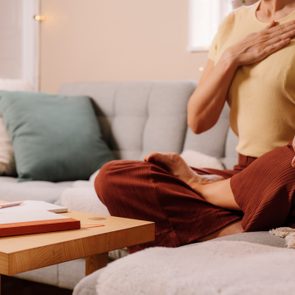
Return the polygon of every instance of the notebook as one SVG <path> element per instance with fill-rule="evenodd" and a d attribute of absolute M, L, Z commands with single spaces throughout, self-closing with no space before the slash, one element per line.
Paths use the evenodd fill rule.
<path fill-rule="evenodd" d="M 80 221 L 73 219 L 63 215 L 52 212 L 52 210 L 59 212 L 67 210 L 67 208 L 40 201 L 23 201 L 21 204 L 10 207 L 0 208 L 0 237 L 28 234 L 49 232 L 67 230 L 76 229 L 80 229 Z"/>

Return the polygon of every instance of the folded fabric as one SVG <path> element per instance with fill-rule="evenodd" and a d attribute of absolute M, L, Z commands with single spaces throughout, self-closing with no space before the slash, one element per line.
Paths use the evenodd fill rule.
<path fill-rule="evenodd" d="M 288 249 L 289 248 L 295 248 L 295 228 L 287 227 L 282 227 L 274 229 L 273 229 L 269 231 L 270 233 L 271 234 L 278 237 L 283 238 L 285 239 L 285 243 Z"/>
<path fill-rule="evenodd" d="M 12 139 L 15 156 L 17 172 L 20 179 L 25 180 L 36 180 L 59 181 L 86 179 L 104 163 L 114 158 L 112 153 L 103 140 L 97 119 L 91 102 L 89 98 L 84 96 L 75 96 L 71 97 L 38 93 L 22 92 L 4 92 L 0 101 L 0 108 L 3 114 L 4 120 Z"/>

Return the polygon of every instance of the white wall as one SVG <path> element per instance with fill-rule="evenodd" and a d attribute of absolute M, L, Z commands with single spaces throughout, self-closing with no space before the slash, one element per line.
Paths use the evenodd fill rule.
<path fill-rule="evenodd" d="M 187 51 L 188 43 L 188 0 L 41 0 L 41 11 L 48 19 L 41 24 L 41 56 L 40 73 L 41 77 L 40 86 L 42 91 L 56 92 L 63 82 L 111 80 L 144 80 L 149 79 L 156 80 L 197 79 L 200 75 L 198 68 L 203 65 L 206 59 L 206 53 L 198 54 L 192 54 Z"/>
<path fill-rule="evenodd" d="M 16 0 L 0 0 L 0 67 L 0 78 L 13 79 L 18 79 L 22 78 L 22 1 Z"/>

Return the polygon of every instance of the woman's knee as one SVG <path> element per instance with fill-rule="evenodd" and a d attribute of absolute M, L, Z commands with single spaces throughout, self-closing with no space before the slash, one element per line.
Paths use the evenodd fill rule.
<path fill-rule="evenodd" d="M 114 160 L 109 162 L 108 162 L 101 167 L 95 179 L 94 185 L 96 193 L 99 199 L 104 203 L 105 203 L 105 196 L 107 192 L 107 188 L 109 188 L 112 184 L 113 179 L 112 179 L 111 175 L 111 171 L 116 168 L 117 162 L 121 161 L 119 160 Z"/>
<path fill-rule="evenodd" d="M 103 165 L 95 179 L 95 183 L 94 184 L 97 195 L 104 204 L 106 204 L 109 198 L 114 198 L 120 194 L 119 190 L 125 180 L 134 177 L 133 169 L 131 168 L 136 168 L 140 163 L 139 161 L 119 160 L 113 160 Z M 113 192 L 116 191 L 116 193 Z"/>

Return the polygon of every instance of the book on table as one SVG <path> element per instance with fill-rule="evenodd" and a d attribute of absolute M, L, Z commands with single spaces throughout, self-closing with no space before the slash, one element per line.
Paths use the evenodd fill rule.
<path fill-rule="evenodd" d="M 80 229 L 80 221 L 72 218 L 69 218 L 61 214 L 54 213 L 56 212 L 65 212 L 68 210 L 64 207 L 40 201 L 23 201 L 18 204 L 14 203 L 9 207 L 10 203 L 0 202 L 0 236 L 0 237 L 4 237 L 18 235 L 41 233 L 59 231 L 76 229 Z M 4 204 L 2 208 L 1 204 Z"/>

